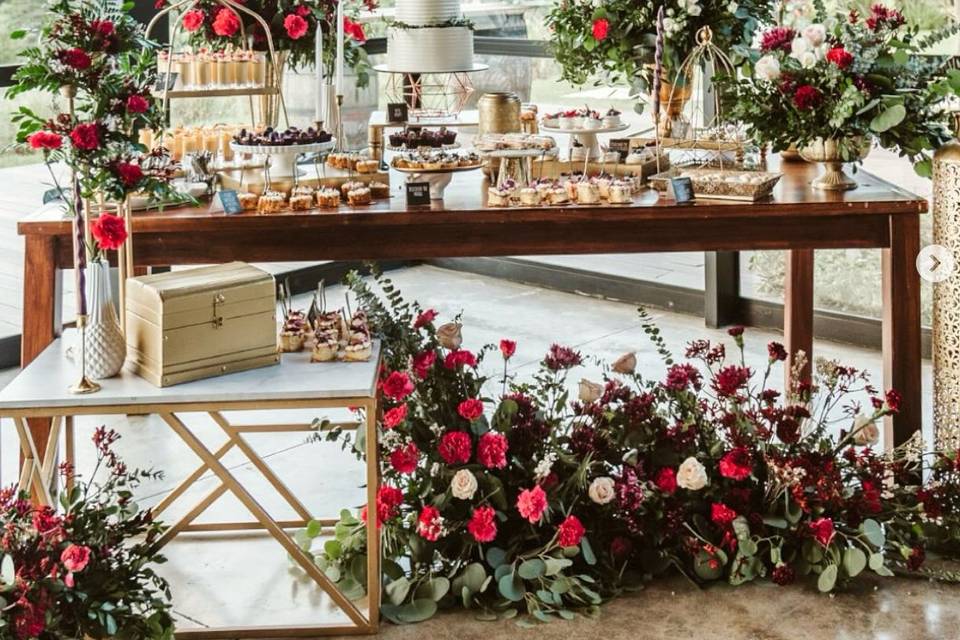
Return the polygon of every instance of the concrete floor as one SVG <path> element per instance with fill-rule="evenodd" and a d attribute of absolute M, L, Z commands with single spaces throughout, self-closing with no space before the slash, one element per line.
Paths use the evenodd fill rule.
<path fill-rule="evenodd" d="M 539 638 L 599 635 L 610 638 L 671 639 L 705 638 L 774 640 L 816 638 L 869 639 L 960 638 L 960 588 L 910 580 L 889 580 L 866 584 L 857 591 L 828 598 L 803 585 L 784 589 L 767 584 L 735 589 L 719 586 L 701 592 L 681 580 L 653 585 L 643 593 L 621 598 L 604 607 L 598 619 L 547 625 L 524 631 L 511 622 L 481 623 L 469 611 L 443 615 L 423 625 L 408 627 L 385 626 L 382 635 L 389 640 L 426 637 L 491 640 L 516 634 Z M 406 296 L 438 309 L 445 320 L 463 311 L 465 346 L 472 348 L 507 337 L 518 341 L 515 374 L 529 375 L 551 342 L 565 343 L 609 361 L 628 350 L 637 350 L 640 371 L 659 378 L 664 368 L 644 337 L 633 307 L 427 267 L 416 267 L 391 274 Z M 267 538 L 251 535 L 239 541 L 194 536 L 189 544 L 175 542 L 166 550 L 170 561 L 161 570 L 173 583 L 176 610 L 182 627 L 288 624 L 345 620 L 341 614 L 291 566 L 284 551 Z M 251 444 L 316 515 L 327 516 L 362 503 L 362 467 L 337 445 L 307 443 L 303 434 L 250 436 Z M 117 448 L 130 466 L 164 469 L 167 477 L 140 490 L 140 504 L 154 504 L 198 464 L 163 423 L 151 417 L 125 417 L 106 421 L 124 435 Z M 703 337 L 729 341 L 723 331 L 705 330 L 701 318 L 659 312 L 655 314 L 667 343 L 679 354 L 688 340 Z M 251 466 L 231 453 L 225 460 L 275 518 L 293 516 Z M 872 371 L 879 384 L 880 358 L 879 353 L 818 341 L 817 353 Z M 0 433 L 0 483 L 15 481 L 17 448 L 10 425 L 5 422 Z M 92 457 L 89 436 L 102 421 L 91 418 L 78 422 L 78 470 L 89 473 Z M 758 368 L 766 362 L 766 342 L 781 337 L 768 331 L 747 331 L 748 363 Z M 202 519 L 247 519 L 242 506 L 225 496 Z M 212 448 L 223 439 L 206 416 L 185 416 Z M 173 520 L 215 484 L 209 477 L 198 484 L 166 519 Z M 302 414 L 269 417 L 272 422 L 316 417 Z M 586 366 L 572 377 L 596 377 L 597 369 Z M 925 389 L 930 390 L 930 365 L 924 367 Z M 328 291 L 328 301 L 342 299 L 342 292 Z M 1 387 L 16 372 L 2 372 Z M 927 394 L 924 409 L 928 417 L 930 401 Z"/>

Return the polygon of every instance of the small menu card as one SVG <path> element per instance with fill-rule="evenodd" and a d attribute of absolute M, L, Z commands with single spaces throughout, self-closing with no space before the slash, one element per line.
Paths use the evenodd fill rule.
<path fill-rule="evenodd" d="M 402 103 L 388 103 L 387 108 L 387 118 L 389 123 L 405 123 L 408 118 L 408 107 L 406 103 L 400 102 Z"/>
<path fill-rule="evenodd" d="M 428 182 L 406 182 L 406 201 L 408 206 L 421 206 L 425 205 L 429 206 L 431 204 L 430 185 Z"/>

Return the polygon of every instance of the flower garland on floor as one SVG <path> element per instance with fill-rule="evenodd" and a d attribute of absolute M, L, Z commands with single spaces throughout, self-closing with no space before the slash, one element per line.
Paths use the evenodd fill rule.
<path fill-rule="evenodd" d="M 900 397 L 894 390 L 880 395 L 863 372 L 828 360 L 817 363 L 817 383 L 797 382 L 785 396 L 767 386 L 788 354 L 782 345 L 770 342 L 766 369 L 759 373 L 744 365 L 742 328 L 729 331 L 738 349 L 731 357 L 724 345 L 701 340 L 688 344 L 685 362 L 675 362 L 643 311 L 644 328 L 668 368 L 663 380 L 648 380 L 635 372 L 636 356 L 628 353 L 606 369 L 602 382 L 580 381 L 578 399 L 568 398 L 566 378 L 584 359 L 572 348 L 552 345 L 530 382 L 518 382 L 508 374 L 517 345 L 507 339 L 474 352 L 464 349 L 459 321 L 437 326 L 438 313 L 404 301 L 390 281 L 377 276 L 382 294 L 354 275 L 349 282 L 384 342 L 380 444 L 384 469 L 377 504 L 356 516 L 346 511 L 315 559 L 351 597 L 363 594 L 365 525 L 372 522 L 384 531 L 384 617 L 396 622 L 415 622 L 431 616 L 440 605 L 476 608 L 492 619 L 524 613 L 543 621 L 591 611 L 605 599 L 673 569 L 699 584 L 722 579 L 735 585 L 766 577 L 783 586 L 807 575 L 826 593 L 867 571 L 890 576 L 894 570 L 921 570 L 927 549 L 943 549 L 960 542 L 960 456 L 955 452 L 923 453 L 916 439 L 889 452 L 877 451 L 878 421 L 899 411 Z M 479 365 L 492 354 L 505 362 L 503 380 L 487 380 Z M 298 537 L 308 549 L 322 528 L 315 523 Z M 496 401 L 483 393 L 490 385 L 503 390 Z M 859 394 L 870 398 L 864 408 L 853 399 Z M 334 431 L 327 439 L 345 439 L 347 434 Z"/>
<path fill-rule="evenodd" d="M 158 472 L 129 470 L 112 449 L 120 435 L 101 426 L 92 436 L 98 459 L 88 481 L 80 482 L 60 496 L 61 514 L 50 507 L 33 506 L 27 492 L 18 492 L 13 488 L 0 490 L 0 634 L 0 640 L 74 640 L 80 638 L 112 638 L 136 640 L 173 640 L 173 628 L 169 591 L 166 581 L 155 573 L 154 565 L 165 561 L 153 547 L 163 530 L 149 510 L 141 510 L 132 500 L 132 494 L 143 481 L 162 477 Z M 74 470 L 64 463 L 60 469 L 65 480 Z"/>

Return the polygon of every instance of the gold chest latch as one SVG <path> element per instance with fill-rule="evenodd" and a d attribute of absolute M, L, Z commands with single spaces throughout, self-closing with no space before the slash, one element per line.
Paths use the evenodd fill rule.
<path fill-rule="evenodd" d="M 220 306 L 225 304 L 225 296 L 221 293 L 217 293 L 213 299 L 213 315 L 212 322 L 214 329 L 220 329 L 223 325 L 223 318 L 220 314 Z"/>

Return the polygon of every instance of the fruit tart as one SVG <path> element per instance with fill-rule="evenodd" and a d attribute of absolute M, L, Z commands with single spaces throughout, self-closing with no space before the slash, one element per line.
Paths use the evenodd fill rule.
<path fill-rule="evenodd" d="M 279 334 L 280 348 L 282 352 L 289 353 L 298 352 L 302 350 L 304 344 L 307 326 L 306 316 L 302 310 L 289 310 L 285 315 L 284 322 Z"/>

